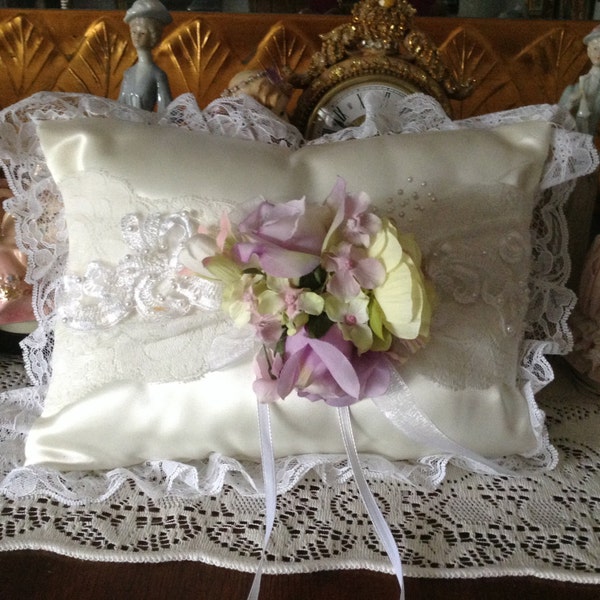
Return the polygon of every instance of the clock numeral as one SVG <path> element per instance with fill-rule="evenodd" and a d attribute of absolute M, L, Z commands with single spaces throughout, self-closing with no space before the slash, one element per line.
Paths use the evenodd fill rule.
<path fill-rule="evenodd" d="M 335 121 L 340 127 L 344 127 L 346 122 L 347 118 L 346 114 L 338 107 L 333 108 L 333 117 Z"/>

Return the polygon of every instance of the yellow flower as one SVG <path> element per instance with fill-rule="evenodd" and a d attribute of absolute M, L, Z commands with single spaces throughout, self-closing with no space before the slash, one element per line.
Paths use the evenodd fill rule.
<path fill-rule="evenodd" d="M 420 336 L 426 338 L 429 334 L 433 305 L 433 290 L 422 274 L 421 267 L 421 252 L 412 235 L 400 234 L 389 219 L 382 219 L 382 229 L 374 238 L 368 250 L 369 256 L 377 258 L 383 263 L 386 273 L 386 279 L 382 285 L 373 290 L 373 298 L 370 308 L 370 323 L 375 335 L 379 338 L 378 349 L 385 350 L 391 345 L 391 336 L 407 340 L 413 340 Z"/>

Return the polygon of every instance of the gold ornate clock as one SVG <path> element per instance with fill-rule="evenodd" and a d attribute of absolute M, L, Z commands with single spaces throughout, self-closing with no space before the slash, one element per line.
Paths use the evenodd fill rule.
<path fill-rule="evenodd" d="M 471 84 L 458 81 L 444 64 L 438 50 L 425 34 L 413 26 L 414 8 L 405 0 L 362 0 L 353 5 L 351 21 L 322 36 L 322 49 L 313 56 L 307 72 L 296 78 L 296 86 L 303 88 L 294 112 L 293 121 L 309 139 L 347 127 L 359 124 L 365 118 L 365 99 L 368 95 L 382 107 L 410 93 L 421 92 L 434 96 L 450 115 L 449 98 L 465 98 L 471 90 Z"/>

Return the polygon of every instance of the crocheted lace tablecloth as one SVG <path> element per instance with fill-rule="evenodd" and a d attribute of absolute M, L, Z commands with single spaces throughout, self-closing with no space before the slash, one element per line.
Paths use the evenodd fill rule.
<path fill-rule="evenodd" d="M 600 398 L 577 391 L 566 369 L 559 364 L 557 379 L 540 394 L 540 405 L 546 411 L 552 440 L 561 455 L 559 465 L 553 472 L 527 477 L 484 476 L 449 467 L 446 480 L 431 492 L 398 483 L 369 482 L 398 543 L 408 577 L 473 577 L 515 575 L 529 575 L 575 582 L 600 584 Z M 244 497 L 227 486 L 220 495 L 193 500 L 173 497 L 151 498 L 132 482 L 101 503 L 69 506 L 50 497 L 33 496 L 16 500 L 0 498 L 0 550 L 41 549 L 91 560 L 145 562 L 190 559 L 245 571 L 254 570 L 260 557 L 264 531 L 264 513 L 261 499 Z M 267 573 L 293 573 L 332 569 L 364 568 L 391 573 L 391 567 L 366 514 L 358 491 L 353 482 L 326 487 L 318 480 L 307 477 L 289 493 L 278 498 L 277 517 L 268 552 Z M 0 356 L 0 391 L 26 383 L 25 374 L 18 360 Z M 23 443 L 5 438 L 0 444 Z"/>

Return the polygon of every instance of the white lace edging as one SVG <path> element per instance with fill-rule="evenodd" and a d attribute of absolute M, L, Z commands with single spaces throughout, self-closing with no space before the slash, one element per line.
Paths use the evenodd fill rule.
<path fill-rule="evenodd" d="M 17 243 L 28 258 L 28 281 L 33 284 L 34 311 L 40 325 L 23 343 L 26 369 L 33 386 L 0 395 L 1 421 L 8 426 L 0 433 L 0 441 L 8 450 L 2 453 L 0 491 L 11 498 L 43 493 L 70 505 L 107 499 L 123 486 L 135 485 L 151 497 L 169 495 L 184 497 L 215 494 L 228 484 L 244 495 L 262 495 L 260 465 L 213 454 L 209 460 L 194 465 L 163 460 L 101 473 L 78 472 L 62 473 L 41 467 L 23 467 L 23 444 L 28 428 L 42 409 L 45 388 L 49 382 L 56 283 L 63 272 L 68 246 L 60 195 L 47 170 L 36 132 L 36 123 L 46 119 L 68 119 L 87 116 L 108 117 L 178 127 L 299 147 L 303 141 L 298 131 L 250 99 L 218 99 L 201 112 L 191 94 L 178 97 L 161 117 L 101 98 L 76 94 L 40 93 L 0 112 L 0 159 L 15 198 L 7 201 L 5 206 L 17 219 Z M 567 253 L 567 222 L 562 211 L 577 178 L 593 171 L 599 163 L 591 138 L 564 129 L 571 126 L 569 114 L 557 106 L 536 106 L 459 121 L 450 121 L 436 102 L 423 95 L 413 95 L 389 112 L 367 120 L 363 125 L 309 143 L 323 143 L 387 133 L 487 127 L 530 120 L 544 120 L 555 124 L 551 156 L 547 163 L 533 223 L 534 263 L 528 326 L 522 349 L 521 378 L 540 443 L 535 457 L 510 456 L 497 462 L 504 467 L 520 473 L 555 467 L 556 455 L 543 426 L 544 417 L 532 396 L 554 378 L 544 354 L 566 354 L 573 342 L 566 322 L 575 302 L 575 295 L 565 287 L 571 269 Z M 360 456 L 367 477 L 431 487 L 442 481 L 449 461 L 475 471 L 482 467 L 459 457 L 429 456 L 415 462 L 392 462 L 378 456 Z M 307 455 L 283 458 L 276 462 L 278 493 L 285 493 L 312 470 L 326 485 L 347 481 L 353 476 L 345 456 Z"/>

